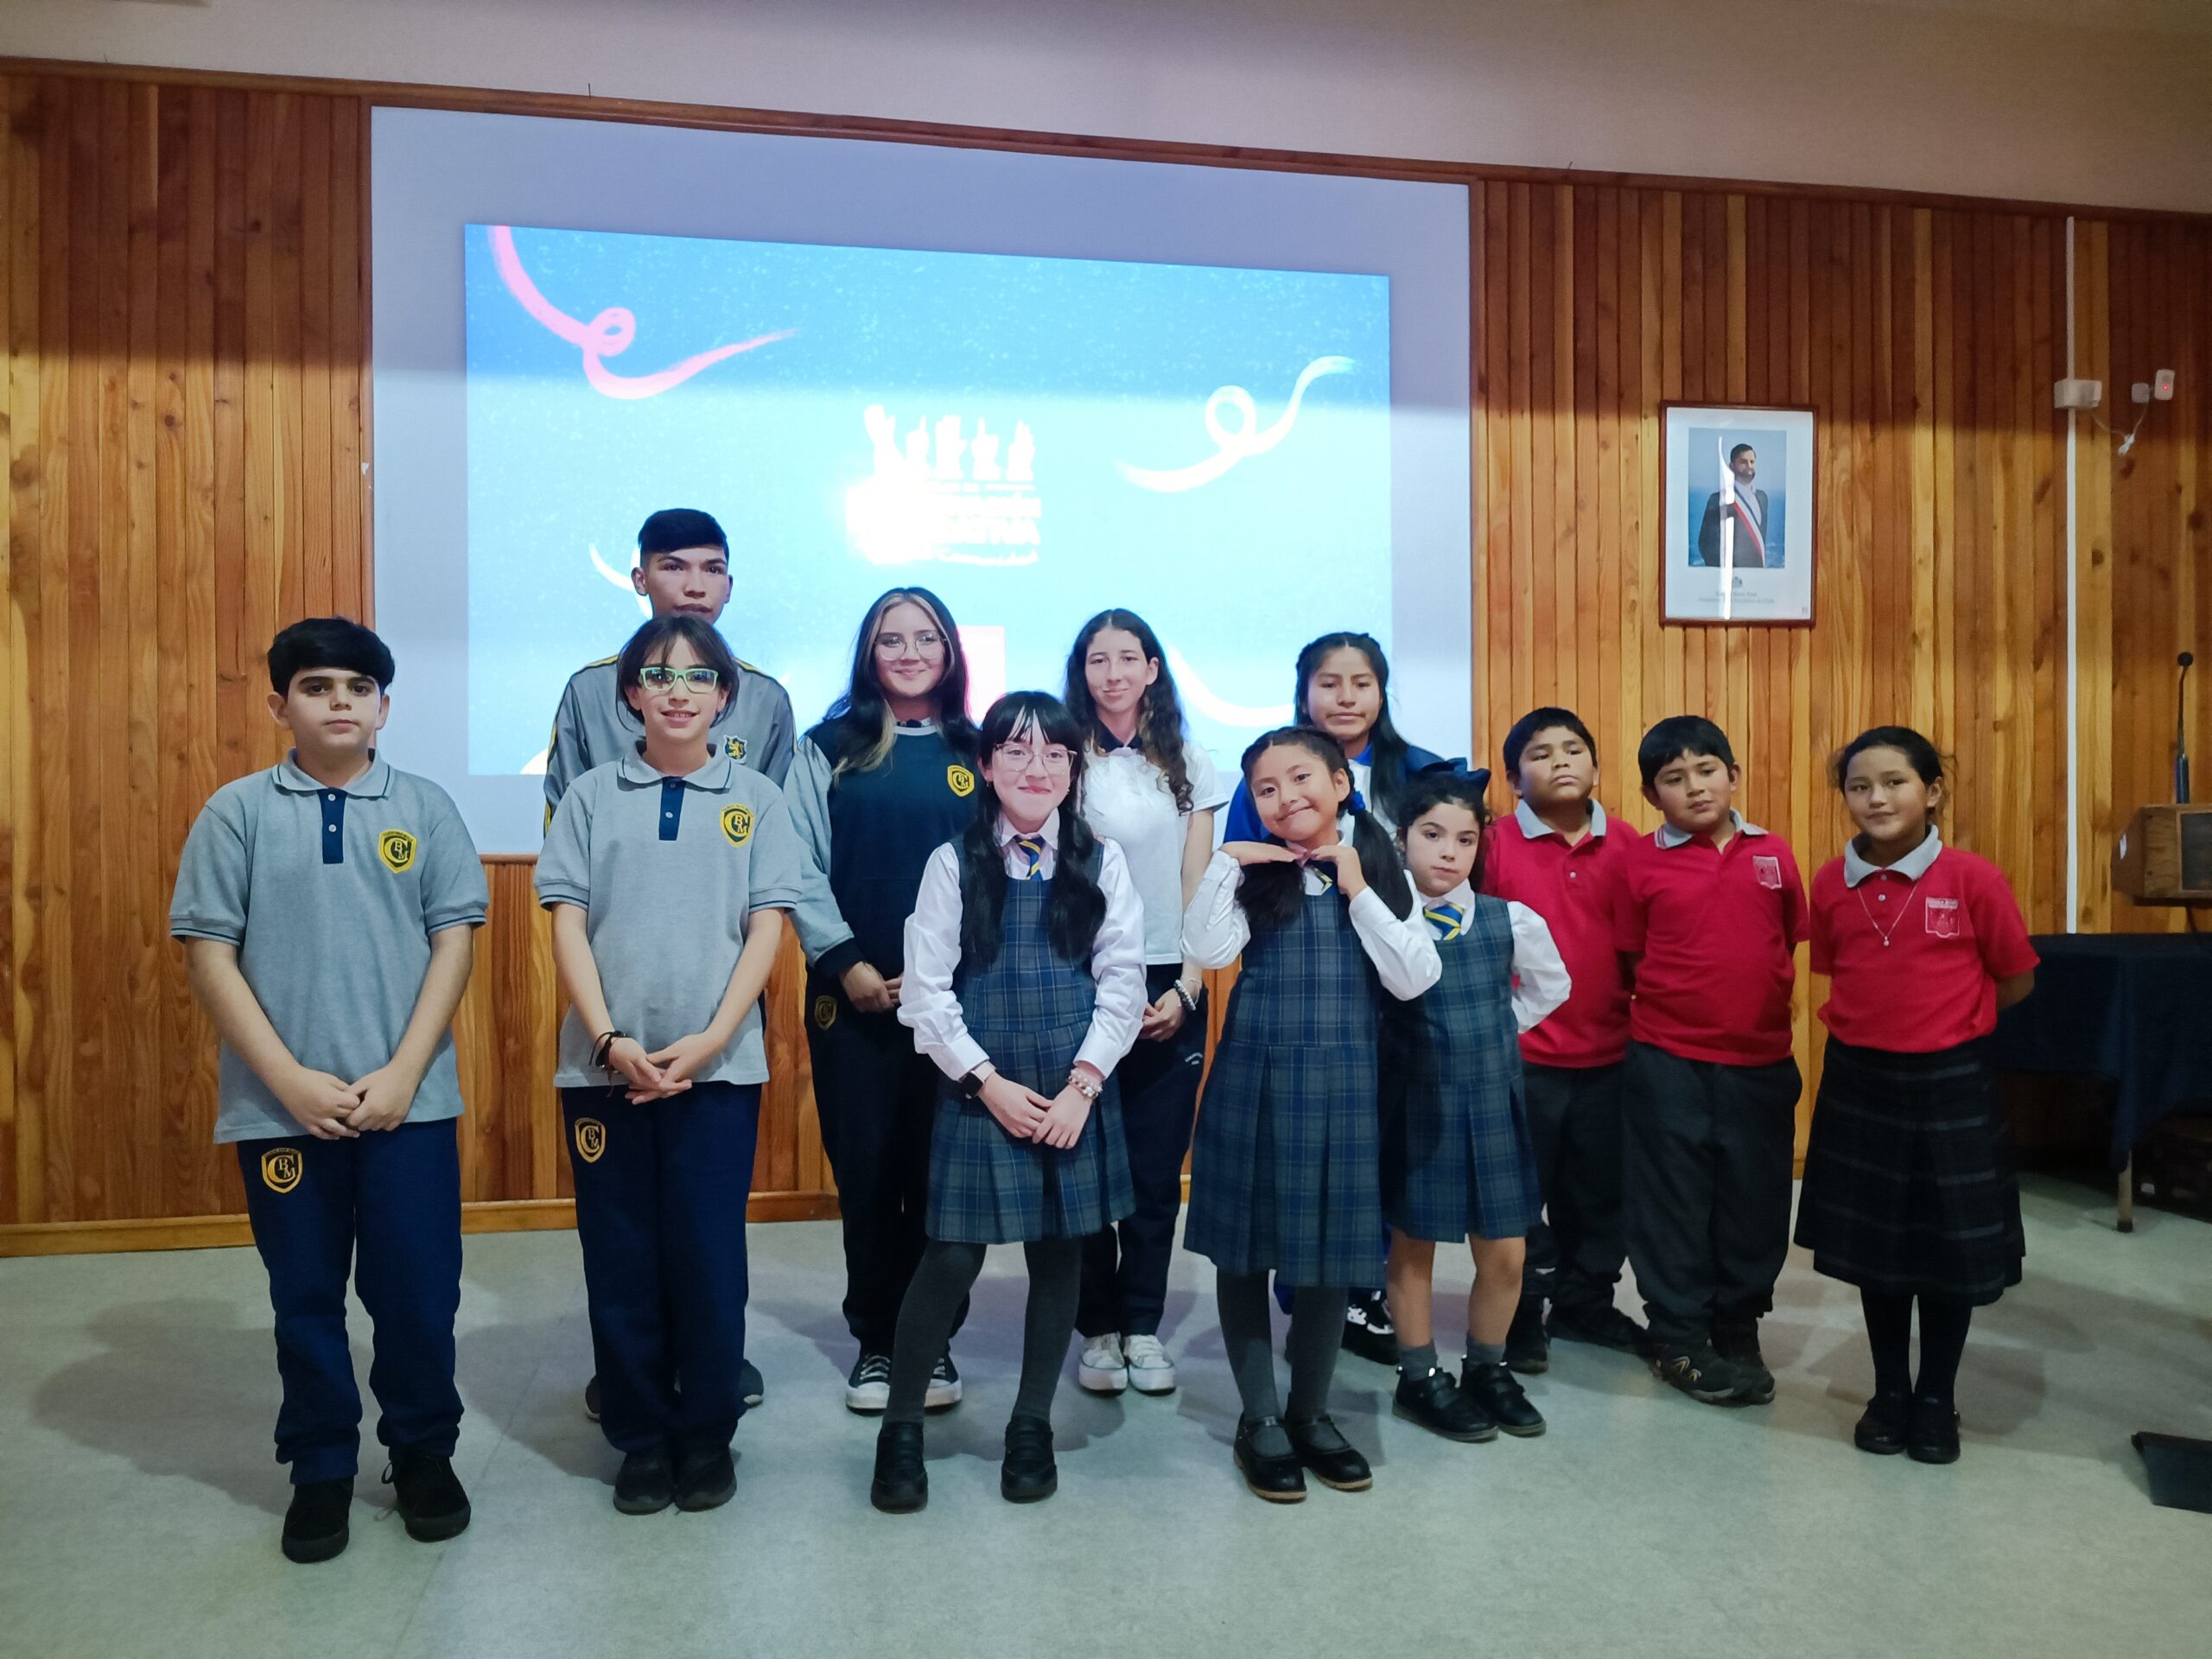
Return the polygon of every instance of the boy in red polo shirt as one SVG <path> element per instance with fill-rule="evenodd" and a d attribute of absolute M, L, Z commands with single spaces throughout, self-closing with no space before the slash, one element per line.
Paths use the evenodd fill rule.
<path fill-rule="evenodd" d="M 1645 797 L 1667 819 L 1650 839 L 1627 848 L 1614 876 L 1614 938 L 1634 988 L 1624 1084 L 1625 1245 L 1646 1305 L 1653 1368 L 1672 1386 L 1705 1402 L 1771 1401 L 1775 1383 L 1760 1355 L 1757 1322 L 1768 1310 L 1789 1244 L 1795 1108 L 1802 1082 L 1790 1050 L 1794 947 L 1808 938 L 1808 906 L 1798 868 L 1788 846 L 1734 810 L 1739 772 L 1725 732 L 1702 716 L 1678 715 L 1660 721 L 1643 738 L 1637 754 Z"/>
<path fill-rule="evenodd" d="M 1546 706 L 1524 715 L 1509 732 L 1502 747 L 1505 773 L 1519 799 L 1515 813 L 1493 826 L 1484 862 L 1484 891 L 1524 906 L 1545 920 L 1568 969 L 1573 988 L 1567 1002 L 1520 1039 L 1526 1109 L 1547 1217 L 1529 1228 L 1523 1296 L 1508 1337 L 1506 1360 L 1513 1370 L 1534 1373 L 1548 1369 L 1548 1338 L 1589 1342 L 1629 1352 L 1640 1351 L 1645 1332 L 1613 1303 L 1623 1264 L 1621 1069 L 1629 1036 L 1629 995 L 1612 936 L 1609 880 L 1638 832 L 1608 815 L 1594 797 L 1599 769 L 1594 740 L 1580 717 L 1567 709 Z M 1551 1304 L 1548 1332 L 1542 1313 L 1547 1297 Z"/>

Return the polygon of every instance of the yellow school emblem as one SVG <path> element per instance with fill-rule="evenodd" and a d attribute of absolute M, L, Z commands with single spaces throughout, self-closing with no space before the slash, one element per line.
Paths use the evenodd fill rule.
<path fill-rule="evenodd" d="M 826 993 L 816 996 L 812 1007 L 812 1016 L 817 1027 L 826 1031 L 833 1025 L 836 1014 L 836 1003 L 834 996 Z"/>
<path fill-rule="evenodd" d="M 395 873 L 405 872 L 411 866 L 416 852 L 417 839 L 409 832 L 397 830 L 382 831 L 378 839 L 378 854 L 383 862 Z"/>
<path fill-rule="evenodd" d="M 953 793 L 957 797 L 964 798 L 973 793 L 976 785 L 976 774 L 963 766 L 953 764 L 947 767 L 947 782 Z"/>
<path fill-rule="evenodd" d="M 724 745 L 726 755 L 734 760 L 743 761 L 747 752 L 747 743 L 741 736 L 731 735 L 726 738 Z"/>
<path fill-rule="evenodd" d="M 753 817 L 751 810 L 742 805 L 733 805 L 721 811 L 720 821 L 723 832 L 732 845 L 741 846 L 749 839 L 753 825 Z"/>
<path fill-rule="evenodd" d="M 298 1185 L 303 1174 L 304 1160 L 300 1150 L 289 1147 L 279 1147 L 265 1152 L 260 1161 L 261 1173 L 265 1185 L 270 1191 L 279 1194 L 288 1193 Z"/>
<path fill-rule="evenodd" d="M 595 1163 L 604 1153 L 606 1142 L 606 1127 L 601 1121 L 581 1117 L 576 1121 L 575 1128 L 575 1142 L 578 1155 L 587 1163 Z"/>

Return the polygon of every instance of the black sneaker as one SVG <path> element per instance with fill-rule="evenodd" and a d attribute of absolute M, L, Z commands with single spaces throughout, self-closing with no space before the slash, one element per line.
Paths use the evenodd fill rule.
<path fill-rule="evenodd" d="M 931 1370 L 925 1399 L 925 1410 L 941 1411 L 957 1405 L 963 1397 L 963 1383 L 948 1350 L 939 1359 Z"/>
<path fill-rule="evenodd" d="M 1287 1421 L 1284 1424 L 1298 1461 L 1325 1485 L 1340 1491 L 1351 1492 L 1368 1490 L 1372 1484 L 1372 1471 L 1368 1460 L 1346 1440 L 1326 1414 L 1308 1420 Z"/>
<path fill-rule="evenodd" d="M 734 1495 L 736 1484 L 733 1456 L 728 1446 L 708 1451 L 687 1453 L 680 1461 L 677 1475 L 674 1500 L 677 1508 L 687 1512 L 702 1512 L 722 1506 Z"/>
<path fill-rule="evenodd" d="M 1923 1463 L 1941 1465 L 1956 1462 L 1961 1455 L 1960 1415 L 1950 1402 L 1917 1395 L 1911 1400 L 1906 1437 L 1906 1450 L 1912 1459 Z"/>
<path fill-rule="evenodd" d="M 675 1478 L 666 1450 L 658 1448 L 626 1454 L 616 1479 L 613 1502 L 619 1512 L 632 1516 L 654 1515 L 668 1508 L 675 1498 Z"/>
<path fill-rule="evenodd" d="M 740 1378 L 740 1391 L 743 1403 L 749 1408 L 760 1407 L 765 1400 L 765 1384 L 760 1371 L 750 1361 L 743 1361 L 741 1365 Z"/>
<path fill-rule="evenodd" d="M 1554 1303 L 1550 1311 L 1547 1329 L 1551 1340 L 1585 1343 L 1643 1356 L 1648 1352 L 1649 1339 L 1644 1328 L 1611 1303 L 1593 1303 L 1574 1306 Z"/>
<path fill-rule="evenodd" d="M 1262 1452 L 1254 1446 L 1256 1434 L 1270 1427 L 1287 1436 L 1279 1418 L 1268 1417 L 1258 1419 L 1240 1419 L 1234 1442 L 1234 1459 L 1249 1488 L 1257 1496 L 1274 1503 L 1291 1503 L 1305 1501 L 1306 1491 L 1303 1468 L 1294 1450 L 1279 1455 Z"/>
<path fill-rule="evenodd" d="M 1771 1402 L 1775 1391 L 1775 1378 L 1764 1362 L 1759 1342 L 1758 1320 L 1754 1318 L 1716 1321 L 1712 1332 L 1712 1344 L 1714 1353 L 1735 1364 L 1745 1376 L 1746 1386 L 1739 1397 L 1746 1403 L 1761 1404 Z"/>
<path fill-rule="evenodd" d="M 1541 1374 L 1549 1369 L 1549 1344 L 1543 1320 L 1542 1303 L 1541 1298 L 1529 1298 L 1518 1302 L 1505 1342 L 1505 1363 L 1514 1371 L 1531 1375 Z"/>
<path fill-rule="evenodd" d="M 468 1499 L 447 1457 L 395 1448 L 383 1478 L 395 1488 L 396 1505 L 410 1536 L 421 1542 L 441 1541 L 455 1536 L 468 1527 L 472 1512 Z"/>
<path fill-rule="evenodd" d="M 1395 1368 L 1398 1358 L 1395 1327 L 1390 1319 L 1383 1294 L 1379 1292 L 1354 1292 L 1347 1307 L 1341 1345 L 1344 1351 L 1379 1364 Z"/>
<path fill-rule="evenodd" d="M 1460 1381 L 1462 1394 L 1484 1414 L 1510 1435 L 1524 1438 L 1542 1434 L 1547 1426 L 1544 1417 L 1529 1401 L 1522 1386 L 1506 1364 L 1481 1364 L 1470 1361 L 1465 1363 Z"/>
<path fill-rule="evenodd" d="M 889 1354 L 861 1351 L 848 1379 L 845 1398 L 846 1408 L 855 1414 L 880 1414 L 887 1408 L 891 1373 L 891 1358 Z"/>
<path fill-rule="evenodd" d="M 296 1484 L 284 1521 L 280 1548 L 286 1558 L 298 1564 L 311 1564 L 331 1560 L 344 1551 L 349 1540 L 348 1519 L 353 1484 L 350 1477 Z"/>
<path fill-rule="evenodd" d="M 1904 1392 L 1878 1393 L 1872 1396 L 1853 1429 L 1853 1442 L 1859 1450 L 1876 1455 L 1891 1455 L 1906 1451 L 1910 1406 L 1910 1397 Z"/>
<path fill-rule="evenodd" d="M 917 1512 L 927 1506 L 928 1484 L 924 1458 L 924 1431 L 918 1423 L 887 1421 L 879 1432 L 870 1497 L 873 1506 L 880 1511 L 895 1514 Z"/>
<path fill-rule="evenodd" d="M 1686 1346 L 1668 1346 L 1656 1352 L 1650 1362 L 1654 1373 L 1670 1386 L 1705 1403 L 1735 1403 L 1751 1381 L 1738 1366 L 1715 1354 L 1708 1343 Z"/>
<path fill-rule="evenodd" d="M 1010 1420 L 1005 1431 L 1001 1484 L 1002 1497 L 1010 1503 L 1027 1503 L 1050 1497 L 1057 1491 L 1057 1469 L 1053 1456 L 1053 1437 L 1049 1421 L 1033 1416 L 1016 1415 Z"/>
<path fill-rule="evenodd" d="M 584 1394 L 584 1408 L 587 1417 L 594 1423 L 601 1422 L 601 1390 L 599 1378 L 595 1376 L 588 1382 Z"/>
<path fill-rule="evenodd" d="M 1446 1439 L 1464 1443 L 1479 1443 L 1496 1439 L 1497 1426 L 1462 1390 L 1448 1371 L 1432 1366 L 1421 1378 L 1402 1374 L 1395 1392 L 1392 1414 L 1414 1422 Z"/>

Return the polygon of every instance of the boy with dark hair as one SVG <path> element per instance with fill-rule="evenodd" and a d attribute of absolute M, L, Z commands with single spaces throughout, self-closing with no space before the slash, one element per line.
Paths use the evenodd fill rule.
<path fill-rule="evenodd" d="M 1644 736 L 1637 754 L 1645 797 L 1667 819 L 1649 840 L 1626 849 L 1614 891 L 1614 936 L 1634 989 L 1624 1079 L 1626 1248 L 1647 1306 L 1653 1368 L 1671 1385 L 1705 1402 L 1771 1401 L 1774 1383 L 1760 1353 L 1757 1322 L 1767 1311 L 1788 1249 L 1796 1105 L 1802 1083 L 1790 1050 L 1794 949 L 1809 937 L 1807 897 L 1790 849 L 1734 810 L 1739 772 L 1726 734 L 1701 716 L 1663 719 Z"/>
<path fill-rule="evenodd" d="M 295 1490 L 281 1542 L 295 1562 L 327 1560 L 346 1548 L 361 1408 L 345 1324 L 348 1272 L 375 1325 L 372 1377 L 398 1510 L 410 1535 L 425 1541 L 453 1537 L 469 1523 L 470 1505 L 450 1466 L 462 1407 L 453 1380 L 461 1257 L 457 1118 L 462 1109 L 449 1027 L 467 982 L 488 897 L 480 861 L 451 800 L 435 783 L 394 769 L 375 751 L 394 671 L 391 653 L 375 633 L 344 618 L 317 618 L 285 628 L 270 646 L 270 714 L 296 742 L 285 762 L 220 788 L 192 826 L 169 913 L 194 992 L 221 1039 L 216 1141 L 237 1144 L 255 1241 L 269 1273 L 283 1402 L 276 1432 L 277 1461 L 289 1465 Z"/>
<path fill-rule="evenodd" d="M 1515 813 L 1492 825 L 1484 864 L 1484 891 L 1528 907 L 1548 925 L 1573 982 L 1567 1002 L 1520 1037 L 1525 1103 L 1547 1217 L 1529 1227 L 1524 1291 L 1508 1338 L 1506 1363 L 1518 1371 L 1547 1370 L 1549 1338 L 1585 1341 L 1628 1352 L 1639 1352 L 1645 1333 L 1613 1300 L 1623 1266 L 1621 1071 L 1628 1040 L 1629 997 L 1612 937 L 1611 879 L 1639 836 L 1633 827 L 1610 816 L 1594 797 L 1599 774 L 1596 744 L 1586 725 L 1569 709 L 1545 706 L 1516 721 L 1502 746 L 1505 773 L 1519 800 Z"/>

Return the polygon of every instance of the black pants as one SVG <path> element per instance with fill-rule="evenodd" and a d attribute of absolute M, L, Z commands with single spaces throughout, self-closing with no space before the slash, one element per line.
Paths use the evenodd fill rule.
<path fill-rule="evenodd" d="M 1189 1151 L 1204 1058 L 1205 1022 L 1203 1001 L 1170 1040 L 1139 1039 L 1117 1067 L 1123 1128 L 1136 1204 L 1134 1212 L 1116 1227 L 1104 1228 L 1084 1241 L 1077 1328 L 1086 1338 L 1107 1333 L 1156 1334 L 1160 1326 L 1181 1195 L 1181 1171 Z M 1147 969 L 1147 995 L 1155 1001 L 1180 977 L 1180 964 L 1155 964 Z"/>
<path fill-rule="evenodd" d="M 891 1012 L 868 1014 L 854 1009 L 834 976 L 810 975 L 806 1027 L 824 1148 L 838 1187 L 848 1278 L 842 1309 L 849 1330 L 863 1352 L 889 1355 L 893 1351 L 899 1308 L 925 1243 L 924 1224 L 938 1070 L 915 1051 L 912 1035 Z M 963 1300 L 953 1322 L 955 1332 L 964 1320 L 968 1304 Z"/>
<path fill-rule="evenodd" d="M 1523 1065 L 1524 1096 L 1545 1212 L 1529 1230 L 1523 1296 L 1567 1306 L 1611 1306 L 1625 1255 L 1623 1230 L 1623 1176 L 1622 1065 L 1584 1068 Z"/>
<path fill-rule="evenodd" d="M 1789 1244 L 1796 1105 L 1802 1082 L 1794 1058 L 1756 1067 L 1685 1059 L 1645 1044 L 1631 1042 L 1624 1067 L 1625 1236 L 1655 1343 L 1686 1346 L 1706 1341 L 1715 1322 L 1757 1318 L 1767 1313 Z"/>

